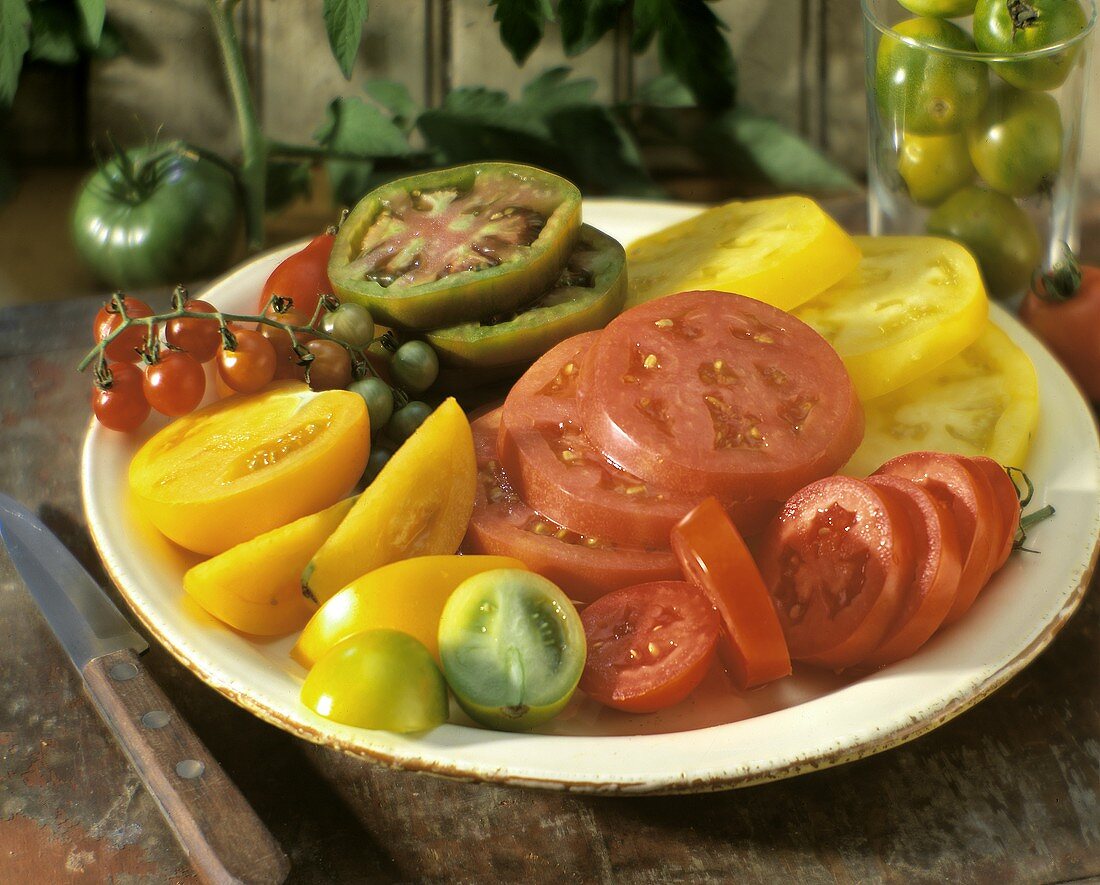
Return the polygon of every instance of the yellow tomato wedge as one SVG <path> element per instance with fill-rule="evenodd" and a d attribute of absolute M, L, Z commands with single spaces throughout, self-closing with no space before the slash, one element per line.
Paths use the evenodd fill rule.
<path fill-rule="evenodd" d="M 330 598 L 311 618 L 291 651 L 291 657 L 308 669 L 331 648 L 348 637 L 367 630 L 382 628 L 400 630 L 414 637 L 424 644 L 438 663 L 438 631 L 440 615 L 447 600 L 456 587 L 471 576 L 495 569 L 525 569 L 524 564 L 512 557 L 469 555 L 437 555 L 417 557 L 393 563 L 374 570 L 354 581 Z"/>
<path fill-rule="evenodd" d="M 452 397 L 441 404 L 390 459 L 334 533 L 318 551 L 304 573 L 303 582 L 318 603 L 323 603 L 345 586 L 369 572 L 394 561 L 419 556 L 455 553 L 464 536 L 473 510 L 477 471 L 470 422 Z"/>
<path fill-rule="evenodd" d="M 722 204 L 636 241 L 627 248 L 629 288 L 627 307 L 681 291 L 710 290 L 734 292 L 788 310 L 817 295 L 855 269 L 860 252 L 849 236 L 813 201 L 800 195 Z"/>
<path fill-rule="evenodd" d="M 933 450 L 957 453 L 969 456 L 985 455 L 1005 465 L 1023 467 L 1039 415 L 1038 379 L 1029 357 L 991 322 L 975 343 L 931 373 L 891 393 L 864 404 L 866 427 L 863 442 L 842 472 L 857 476 L 867 475 L 890 458 L 910 451 Z"/>
<path fill-rule="evenodd" d="M 319 548 L 337 527 L 353 506 L 355 498 L 348 498 L 319 513 L 308 515 L 236 546 L 189 569 L 184 576 L 184 588 L 208 613 L 237 630 L 258 636 L 279 636 L 300 629 L 316 611 L 316 605 L 303 595 L 300 581 L 302 571 Z"/>
<path fill-rule="evenodd" d="M 370 448 L 370 428 L 365 402 L 356 394 L 341 390 L 314 392 L 301 382 L 282 382 L 251 396 L 233 396 L 175 420 L 145 443 L 131 461 L 129 485 L 141 513 L 168 538 L 191 551 L 215 555 L 270 530 L 335 504 L 352 490 L 365 468 Z"/>
<path fill-rule="evenodd" d="M 793 312 L 821 334 L 841 356 L 863 401 L 878 397 L 915 380 L 962 351 L 979 337 L 987 321 L 988 301 L 975 260 L 966 249 L 949 240 L 934 237 L 902 236 L 894 237 L 855 237 L 863 256 L 856 271 Z"/>

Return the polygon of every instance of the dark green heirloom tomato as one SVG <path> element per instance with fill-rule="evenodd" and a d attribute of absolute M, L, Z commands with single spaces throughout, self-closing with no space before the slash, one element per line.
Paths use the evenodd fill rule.
<path fill-rule="evenodd" d="M 1000 193 L 975 186 L 969 186 L 957 192 L 932 212 L 927 221 L 928 233 L 953 239 L 967 247 L 977 260 L 990 295 L 1001 298 L 1010 296 L 1026 288 L 1039 259 L 1040 245 L 1038 234 L 1032 220 L 1012 199 Z"/>
<path fill-rule="evenodd" d="M 327 272 L 341 300 L 362 303 L 381 322 L 407 330 L 426 330 L 514 311 L 546 290 L 554 282 L 577 240 L 580 223 L 580 192 L 569 181 L 532 167 L 505 163 L 483 163 L 456 167 L 400 179 L 376 189 L 363 198 L 340 227 Z"/>
<path fill-rule="evenodd" d="M 940 18 L 950 18 L 971 15 L 974 11 L 976 0 L 898 0 L 903 7 L 916 15 Z"/>
<path fill-rule="evenodd" d="M 86 180 L 79 191 L 72 218 L 72 231 L 77 251 L 100 279 L 114 288 L 133 288 L 195 280 L 212 274 L 224 268 L 236 243 L 239 220 L 238 188 L 231 172 L 219 162 L 208 159 L 181 142 L 118 152 Z"/>
<path fill-rule="evenodd" d="M 1061 165 L 1063 129 L 1058 104 L 1052 96 L 1039 92 L 1024 92 L 1001 83 L 992 90 L 988 103 L 982 114 L 968 130 L 967 137 L 971 159 L 980 176 L 994 189 L 1011 196 L 1022 197 L 1038 192 L 1049 192 Z"/>
<path fill-rule="evenodd" d="M 970 158 L 966 137 L 960 133 L 955 134 L 926 136 L 904 134 L 898 159 L 898 171 L 905 183 L 910 196 L 913 201 L 923 205 L 936 205 L 958 189 L 971 182 L 975 176 L 975 170 Z"/>
<path fill-rule="evenodd" d="M 978 48 L 984 52 L 1003 56 L 1031 52 L 1057 46 L 1080 36 L 1088 27 L 1088 18 L 1079 0 L 978 0 L 974 14 L 973 33 Z M 991 67 L 1004 80 L 1020 89 L 1047 90 L 1056 88 L 1064 82 L 1077 58 L 1081 45 L 1079 41 L 1061 50 L 1018 61 L 991 62 Z"/>
<path fill-rule="evenodd" d="M 517 313 L 428 332 L 425 336 L 436 350 L 443 365 L 458 368 L 510 368 L 532 362 L 560 341 L 582 332 L 602 328 L 622 309 L 627 293 L 625 251 L 617 241 L 594 228 L 584 224 L 577 244 L 566 265 L 552 287 L 534 302 Z"/>
<path fill-rule="evenodd" d="M 959 131 L 977 117 L 985 103 L 989 87 L 986 68 L 983 62 L 936 51 L 936 48 L 972 53 L 977 50 L 969 35 L 953 23 L 933 18 L 913 18 L 893 26 L 894 33 L 922 45 L 914 45 L 890 34 L 883 35 L 877 51 L 875 93 L 880 112 L 890 127 L 921 135 L 945 134 Z"/>

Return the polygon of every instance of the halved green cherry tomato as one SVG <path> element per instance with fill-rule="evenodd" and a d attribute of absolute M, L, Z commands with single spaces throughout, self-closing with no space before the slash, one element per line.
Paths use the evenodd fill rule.
<path fill-rule="evenodd" d="M 301 701 L 319 715 L 337 722 L 358 727 L 404 733 L 426 731 L 444 723 L 449 715 L 446 684 L 429 651 L 422 643 L 406 633 L 388 629 L 376 629 L 355 634 L 340 642 L 324 654 L 311 668 L 301 688 Z"/>
<path fill-rule="evenodd" d="M 970 156 L 977 171 L 992 188 L 1009 196 L 1022 197 L 1038 192 L 1049 194 L 1061 165 L 1063 129 L 1058 103 L 1052 96 L 1042 93 L 1021 91 L 1001 83 L 993 90 L 984 111 L 966 132 Z"/>
<path fill-rule="evenodd" d="M 341 300 L 362 303 L 377 319 L 399 328 L 424 330 L 511 312 L 538 296 L 553 283 L 577 239 L 580 223 L 580 192 L 568 181 L 533 167 L 505 163 L 480 163 L 421 174 L 391 182 L 366 195 L 341 225 L 327 271 Z"/>
<path fill-rule="evenodd" d="M 720 631 L 719 618 L 708 598 L 694 585 L 679 580 L 628 586 L 608 594 L 585 608 L 581 615 L 588 651 L 580 689 L 603 705 L 629 712 L 642 713 L 654 712 L 681 702 L 700 683 L 710 666 Z"/>
<path fill-rule="evenodd" d="M 941 18 L 949 18 L 960 17 L 972 14 L 974 11 L 976 0 L 899 0 L 900 4 L 906 9 L 918 16 L 927 16 Z"/>
<path fill-rule="evenodd" d="M 974 11 L 973 34 L 978 48 L 984 52 L 1009 56 L 1039 50 L 1073 40 L 1085 31 L 1089 21 L 1079 0 L 979 0 Z M 1078 57 L 1081 46 L 1079 41 L 1062 51 L 1044 54 L 1032 59 L 992 62 L 990 66 L 1005 81 L 1021 89 L 1040 90 L 1053 90 L 1064 82 Z"/>
<path fill-rule="evenodd" d="M 601 328 L 622 310 L 626 297 L 625 251 L 618 241 L 585 224 L 577 244 L 556 282 L 538 299 L 515 314 L 439 329 L 426 333 L 425 337 L 437 351 L 442 364 L 459 368 L 481 368 L 512 367 L 533 361 L 559 342 L 582 332 Z"/>
<path fill-rule="evenodd" d="M 783 632 L 772 600 L 753 559 L 740 534 L 717 499 L 708 497 L 672 529 L 671 545 L 687 577 L 704 592 L 721 617 L 723 629 L 719 652 L 736 684 L 742 689 L 755 687 L 791 674 L 791 662 Z"/>
<path fill-rule="evenodd" d="M 898 171 L 905 183 L 911 199 L 922 205 L 936 205 L 960 188 L 970 183 L 976 174 L 968 149 L 966 138 L 962 133 L 922 136 L 904 132 L 898 159 Z"/>
<path fill-rule="evenodd" d="M 531 572 L 515 569 L 496 569 L 473 576 L 460 584 L 445 604 L 439 625 L 439 649 L 445 678 L 463 709 L 478 723 L 502 730 L 525 730 L 550 720 L 569 701 L 580 679 L 586 656 L 585 633 L 576 609 L 562 591 L 549 580 Z"/>

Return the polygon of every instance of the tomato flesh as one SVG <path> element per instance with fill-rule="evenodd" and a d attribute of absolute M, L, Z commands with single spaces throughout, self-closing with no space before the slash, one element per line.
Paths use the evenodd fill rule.
<path fill-rule="evenodd" d="M 604 596 L 584 609 L 581 618 L 587 642 L 588 654 L 580 684 L 582 691 L 604 705 L 627 712 L 642 713 L 654 712 L 678 703 L 689 695 L 703 679 L 712 661 L 720 630 L 719 618 L 708 598 L 692 584 L 680 581 L 664 581 L 625 587 Z"/>

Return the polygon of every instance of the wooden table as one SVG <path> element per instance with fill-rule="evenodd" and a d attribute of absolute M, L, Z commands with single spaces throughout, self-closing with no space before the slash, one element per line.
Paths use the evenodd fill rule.
<path fill-rule="evenodd" d="M 823 882 L 1066 882 L 1100 875 L 1100 598 L 1094 591 L 1046 653 L 995 695 L 926 737 L 866 760 L 768 785 L 719 794 L 665 798 L 601 798 L 471 784 L 385 770 L 303 742 L 254 718 L 201 683 L 155 643 L 147 657 L 151 671 L 283 845 L 293 864 L 292 882 L 374 881 Z M 82 685 L 8 561 L 0 554 L 0 882 L 161 881 L 194 876 L 165 823 L 83 693 Z M 86 347 L 96 301 L 82 300 L 0 310 L 0 488 L 35 508 L 93 574 L 110 588 L 85 527 L 79 494 L 78 457 L 88 417 L 88 380 L 72 371 Z"/>

